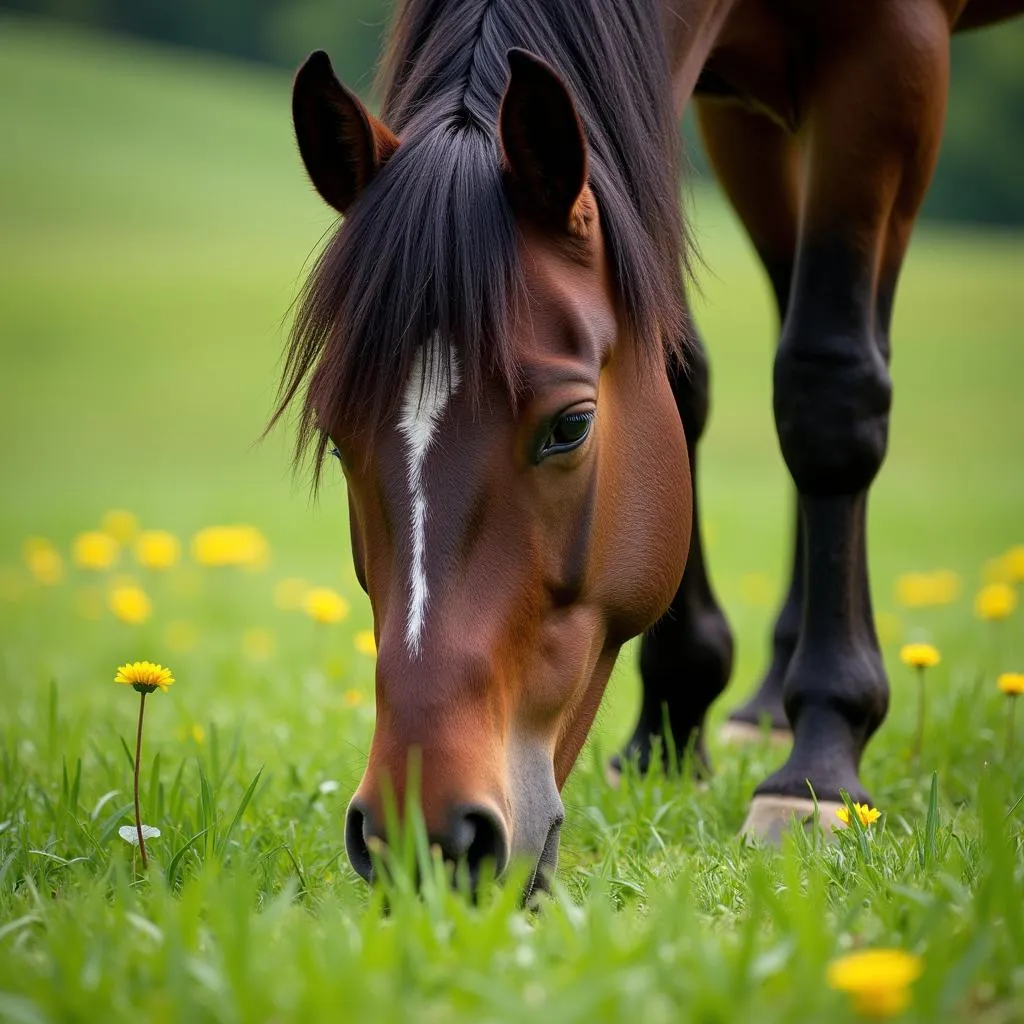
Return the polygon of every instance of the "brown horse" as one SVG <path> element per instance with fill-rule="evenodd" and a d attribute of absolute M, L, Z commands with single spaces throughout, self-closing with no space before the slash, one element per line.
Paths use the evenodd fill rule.
<path fill-rule="evenodd" d="M 864 537 L 867 492 L 885 454 L 890 398 L 888 331 L 896 278 L 937 151 L 945 103 L 950 32 L 1008 14 L 1019 3 L 951 0 L 825 0 L 407 0 L 400 7 L 383 70 L 384 104 L 378 120 L 336 79 L 325 54 L 312 55 L 294 80 L 293 112 L 300 150 L 313 185 L 345 219 L 318 261 L 300 302 L 277 416 L 304 389 L 298 444 L 320 463 L 335 448 L 347 480 L 352 548 L 357 575 L 372 604 L 378 648 L 377 719 L 366 772 L 347 814 L 346 846 L 356 871 L 371 877 L 370 847 L 384 836 L 383 794 L 389 786 L 401 805 L 413 750 L 421 761 L 420 802 L 428 832 L 447 858 L 470 866 L 525 857 L 538 880 L 555 865 L 562 812 L 559 792 L 586 738 L 621 644 L 642 631 L 643 710 L 626 752 L 645 769 L 665 724 L 702 756 L 704 715 L 730 675 L 732 637 L 707 581 L 690 477 L 708 408 L 706 361 L 686 316 L 676 154 L 678 118 L 693 95 L 714 167 L 753 239 L 774 287 L 783 323 L 775 370 L 775 419 L 799 507 L 792 587 L 776 627 L 773 663 L 756 697 L 733 720 L 793 730 L 787 764 L 757 789 L 748 826 L 764 836 L 811 807 L 808 782 L 821 802 L 867 798 L 858 776 L 861 751 L 887 711 L 887 685 L 872 622 Z"/>

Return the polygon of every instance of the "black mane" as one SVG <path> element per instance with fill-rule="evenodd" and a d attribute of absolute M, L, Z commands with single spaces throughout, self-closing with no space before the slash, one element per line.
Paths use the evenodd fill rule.
<path fill-rule="evenodd" d="M 328 442 L 321 425 L 344 419 L 374 429 L 391 411 L 424 340 L 436 333 L 457 345 L 466 385 L 475 393 L 485 373 L 496 371 L 513 387 L 516 370 L 513 346 L 514 315 L 522 296 L 515 221 L 503 188 L 497 134 L 498 111 L 508 78 L 507 51 L 517 46 L 535 53 L 558 71 L 573 95 L 588 140 L 590 183 L 599 205 L 606 247 L 625 319 L 638 342 L 679 356 L 684 338 L 681 274 L 685 256 L 678 195 L 677 136 L 658 0 L 403 0 L 380 74 L 384 121 L 402 140 L 396 153 L 360 197 L 319 258 L 301 294 L 284 369 L 277 420 L 307 380 L 297 440 L 297 458 L 313 446 L 317 468 Z"/>

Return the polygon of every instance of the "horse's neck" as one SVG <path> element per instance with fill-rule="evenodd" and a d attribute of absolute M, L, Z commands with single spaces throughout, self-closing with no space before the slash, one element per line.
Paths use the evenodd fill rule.
<path fill-rule="evenodd" d="M 663 15 L 673 86 L 673 99 L 677 115 L 680 117 L 694 90 L 699 75 L 730 12 L 742 0 L 663 0 Z"/>

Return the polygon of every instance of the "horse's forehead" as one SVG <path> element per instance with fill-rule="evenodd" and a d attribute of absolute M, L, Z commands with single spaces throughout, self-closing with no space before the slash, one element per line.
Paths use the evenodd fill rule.
<path fill-rule="evenodd" d="M 616 328 L 615 297 L 599 231 L 595 230 L 595 238 L 586 244 L 526 228 L 520 235 L 520 264 L 529 313 L 516 333 L 517 350 L 526 371 L 532 363 L 542 375 L 547 362 L 575 355 L 588 359 L 594 346 L 605 347 L 613 341 Z"/>

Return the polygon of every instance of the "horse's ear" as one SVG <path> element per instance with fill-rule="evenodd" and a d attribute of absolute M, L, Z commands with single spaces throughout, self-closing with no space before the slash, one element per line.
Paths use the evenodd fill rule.
<path fill-rule="evenodd" d="M 398 147 L 399 141 L 383 123 L 368 112 L 358 98 L 335 77 L 329 58 L 324 51 L 316 51 L 309 56 L 298 72 L 294 81 L 292 101 L 294 126 L 300 152 L 313 185 L 327 203 L 343 214 Z"/>
<path fill-rule="evenodd" d="M 539 58 L 525 50 L 516 48 L 509 51 L 510 79 L 502 101 L 499 118 L 500 139 L 506 166 L 506 175 L 513 201 L 550 226 L 572 230 L 577 221 L 577 207 L 587 183 L 587 148 L 583 127 L 568 89 L 553 69 Z"/>

